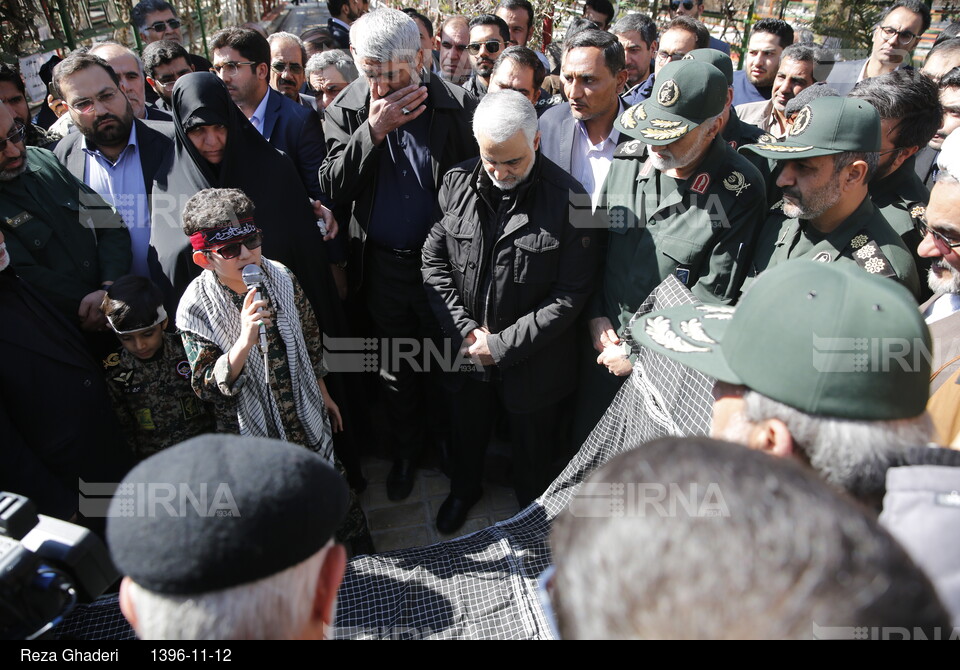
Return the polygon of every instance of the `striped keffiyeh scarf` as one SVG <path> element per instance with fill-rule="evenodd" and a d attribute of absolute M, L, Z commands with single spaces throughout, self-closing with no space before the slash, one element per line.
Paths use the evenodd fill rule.
<path fill-rule="evenodd" d="M 287 268 L 281 264 L 264 258 L 261 263 L 265 292 L 270 298 L 275 315 L 274 320 L 285 346 L 292 384 L 296 410 L 307 436 L 308 446 L 332 464 L 333 460 L 332 437 L 326 410 L 302 333 L 301 319 L 295 304 L 293 280 Z M 176 322 L 179 329 L 190 332 L 215 344 L 224 352 L 229 351 L 241 334 L 241 318 L 227 287 L 221 284 L 213 271 L 205 271 L 189 285 L 179 305 Z M 238 416 L 241 435 L 270 436 L 268 425 L 273 424 L 280 439 L 286 439 L 283 423 L 274 395 L 266 383 L 263 356 L 252 349 L 241 374 L 245 377 L 238 398 Z"/>

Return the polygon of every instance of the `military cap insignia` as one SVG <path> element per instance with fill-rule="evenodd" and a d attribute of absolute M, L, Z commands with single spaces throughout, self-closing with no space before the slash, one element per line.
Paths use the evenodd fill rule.
<path fill-rule="evenodd" d="M 624 128 L 628 129 L 632 129 L 636 127 L 637 122 L 634 116 L 634 108 L 628 108 L 621 116 L 621 124 Z"/>
<path fill-rule="evenodd" d="M 694 60 L 694 58 L 692 55 L 692 53 L 688 53 L 682 57 L 681 60 Z"/>
<path fill-rule="evenodd" d="M 778 141 L 772 134 L 766 133 L 759 136 L 756 141 L 759 143 L 768 144 Z"/>
<path fill-rule="evenodd" d="M 107 356 L 103 361 L 103 365 L 105 369 L 116 366 L 120 363 L 120 354 L 115 352 Z"/>
<path fill-rule="evenodd" d="M 737 196 L 738 196 L 752 185 L 746 182 L 745 176 L 739 172 L 735 171 L 723 180 L 723 187 L 732 192 Z"/>
<path fill-rule="evenodd" d="M 649 122 L 653 127 L 660 128 L 675 128 L 681 125 L 682 121 L 669 121 L 661 119 L 653 119 Z"/>
<path fill-rule="evenodd" d="M 824 263 L 828 263 L 832 261 L 832 258 L 829 252 L 819 252 L 816 256 L 814 256 L 812 260 Z"/>
<path fill-rule="evenodd" d="M 709 348 L 696 346 L 684 340 L 671 329 L 671 320 L 661 316 L 646 319 L 644 330 L 645 334 L 655 343 L 667 349 L 681 353 L 695 353 L 710 352 Z"/>
<path fill-rule="evenodd" d="M 664 82 L 658 90 L 657 101 L 662 107 L 670 107 L 677 103 L 681 94 L 677 83 L 671 79 Z"/>
<path fill-rule="evenodd" d="M 865 245 L 867 244 L 869 240 L 867 236 L 863 234 L 859 234 L 853 238 L 850 243 L 851 248 L 855 250 L 861 249 Z"/>
<path fill-rule="evenodd" d="M 801 134 L 807 129 L 812 119 L 812 113 L 809 105 L 801 109 L 797 115 L 789 134 L 793 136 Z"/>
<path fill-rule="evenodd" d="M 702 322 L 699 319 L 695 318 L 689 320 L 680 322 L 680 328 L 682 333 L 690 339 L 700 343 L 711 344 L 717 344 L 717 342 L 708 336 L 704 330 Z"/>
<path fill-rule="evenodd" d="M 646 120 L 647 116 L 644 105 L 644 103 L 640 103 L 634 107 L 634 114 L 637 119 L 641 121 Z"/>
<path fill-rule="evenodd" d="M 680 138 L 688 132 L 688 125 L 671 128 L 645 128 L 640 131 L 644 138 L 654 140 L 668 140 Z M 651 123 L 662 120 L 655 119 Z"/>
<path fill-rule="evenodd" d="M 755 146 L 763 150 L 781 153 L 796 153 L 810 150 L 814 148 L 813 146 L 798 146 L 800 147 L 773 144 L 763 143 L 759 143 Z"/>

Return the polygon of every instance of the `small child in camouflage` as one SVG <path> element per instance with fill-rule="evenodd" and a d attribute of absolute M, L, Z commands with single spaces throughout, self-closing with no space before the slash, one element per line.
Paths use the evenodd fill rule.
<path fill-rule="evenodd" d="M 141 460 L 165 448 L 195 436 L 215 430 L 213 407 L 199 399 L 190 385 L 191 370 L 179 335 L 165 332 L 168 322 L 160 290 L 148 279 L 131 274 L 117 280 L 108 290 L 101 307 L 122 346 L 119 351 L 108 356 L 104 361 L 108 390 L 127 442 L 137 459 Z"/>

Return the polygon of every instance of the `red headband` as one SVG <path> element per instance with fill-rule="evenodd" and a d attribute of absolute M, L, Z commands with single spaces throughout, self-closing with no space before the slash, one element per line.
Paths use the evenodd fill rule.
<path fill-rule="evenodd" d="M 204 229 L 195 233 L 190 236 L 192 248 L 199 251 L 221 246 L 239 238 L 245 238 L 260 231 L 253 222 L 253 217 L 246 217 L 230 225 Z"/>

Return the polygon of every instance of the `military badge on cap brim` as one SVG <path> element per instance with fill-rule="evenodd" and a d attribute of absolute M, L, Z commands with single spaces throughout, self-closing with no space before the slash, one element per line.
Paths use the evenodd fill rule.
<path fill-rule="evenodd" d="M 658 141 L 678 139 L 686 134 L 689 129 L 689 125 L 679 125 L 679 121 L 674 125 L 670 125 L 672 122 L 655 119 L 651 121 L 652 127 L 642 129 L 641 134 L 644 138 Z"/>
<path fill-rule="evenodd" d="M 664 107 L 671 107 L 679 101 L 681 93 L 677 83 L 671 79 L 664 82 L 660 87 L 657 94 L 657 102 Z"/>
<path fill-rule="evenodd" d="M 803 133 L 808 127 L 812 119 L 812 114 L 810 105 L 803 107 L 797 115 L 790 131 L 790 136 L 795 136 Z"/>

